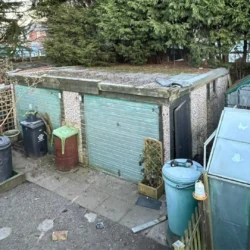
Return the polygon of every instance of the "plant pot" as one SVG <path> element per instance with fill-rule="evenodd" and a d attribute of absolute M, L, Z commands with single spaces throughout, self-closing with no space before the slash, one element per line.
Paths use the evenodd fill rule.
<path fill-rule="evenodd" d="M 12 144 L 16 143 L 18 141 L 18 137 L 20 133 L 20 131 L 18 130 L 12 129 L 14 130 L 9 130 L 4 132 L 3 135 L 8 137 L 10 139 L 11 143 Z"/>
<path fill-rule="evenodd" d="M 164 193 L 164 184 L 163 180 L 161 180 L 161 184 L 156 188 L 149 186 L 143 183 L 144 181 L 143 179 L 138 185 L 138 192 L 143 195 L 156 199 L 159 199 Z"/>

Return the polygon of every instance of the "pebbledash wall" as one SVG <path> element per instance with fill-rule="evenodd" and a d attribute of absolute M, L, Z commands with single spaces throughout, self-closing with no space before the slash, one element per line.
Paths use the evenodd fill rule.
<path fill-rule="evenodd" d="M 193 90 L 190 95 L 191 101 L 191 119 L 192 141 L 192 153 L 193 157 L 197 155 L 202 159 L 203 151 L 203 145 L 205 141 L 214 131 L 217 127 L 220 117 L 222 111 L 225 105 L 225 94 L 228 87 L 230 83 L 230 79 L 229 75 L 225 75 L 214 80 L 198 88 Z"/>
<path fill-rule="evenodd" d="M 183 97 L 188 96 L 189 104 L 191 135 L 191 157 L 200 156 L 197 158 L 202 159 L 203 148 L 203 144 L 210 134 L 216 129 L 221 112 L 224 107 L 224 94 L 228 87 L 230 78 L 227 70 L 223 69 L 217 70 L 213 70 L 198 81 L 185 88 L 166 88 L 156 89 L 142 88 L 103 83 L 101 81 L 51 76 L 45 77 L 42 84 L 40 84 L 35 88 L 29 89 L 22 80 L 24 76 L 22 74 L 18 74 L 20 85 L 15 85 L 15 91 L 16 99 L 22 96 L 17 104 L 16 111 L 17 109 L 18 122 L 24 119 L 24 115 L 31 103 L 33 108 L 42 113 L 47 112 L 51 118 L 54 129 L 66 124 L 76 127 L 79 131 L 78 143 L 79 161 L 88 167 L 89 159 L 93 162 L 100 162 L 106 149 L 103 145 L 107 142 L 107 135 L 110 134 L 118 137 L 110 138 L 116 142 L 122 138 L 124 141 L 118 141 L 121 145 L 117 152 L 113 152 L 105 159 L 112 165 L 111 156 L 123 162 L 127 159 L 129 164 L 128 154 L 131 142 L 126 137 L 119 137 L 119 131 L 124 132 L 123 127 L 123 123 L 131 127 L 131 129 L 140 122 L 136 116 L 132 117 L 131 124 L 127 124 L 129 116 L 124 120 L 127 110 L 130 109 L 135 115 L 139 112 L 142 114 L 141 118 L 148 119 L 151 124 L 160 123 L 155 128 L 159 127 L 159 134 L 154 136 L 159 137 L 163 144 L 164 163 L 175 156 L 173 149 L 173 106 L 176 101 Z M 88 136 L 96 136 L 92 129 L 96 129 L 98 137 L 96 141 L 97 149 L 88 143 L 93 144 L 93 139 L 90 143 Z M 119 122 L 115 122 L 115 127 L 104 126 L 115 119 L 119 119 Z M 158 115 L 157 122 L 152 116 L 152 112 Z M 99 106 L 103 113 L 99 113 L 95 105 L 101 105 Z M 152 109 L 151 112 L 143 114 L 147 108 Z M 139 130 L 137 139 L 141 141 L 140 132 Z M 136 134 L 132 139 L 132 144 L 135 143 Z M 91 107 L 95 108 L 95 112 L 91 113 Z M 120 114 L 117 110 L 118 107 L 122 108 Z M 139 178 L 135 179 L 128 177 L 131 181 L 135 181 Z M 106 107 L 101 106 L 107 101 Z M 89 156 L 88 149 L 92 149 Z M 26 78 L 34 76 L 25 75 Z M 158 106 L 159 110 L 153 110 Z M 111 146 L 110 150 L 115 150 Z M 126 147 L 123 151 L 121 147 Z M 117 174 L 120 175 L 120 169 Z M 150 134 L 145 130 L 146 134 Z"/>
<path fill-rule="evenodd" d="M 63 96 L 62 94 L 63 99 L 64 117 L 64 119 L 62 119 L 62 125 L 70 125 L 78 129 L 79 133 L 78 134 L 78 146 L 79 158 L 79 162 L 84 163 L 84 157 L 82 153 L 83 152 L 82 139 L 82 132 L 81 123 L 82 119 L 81 114 L 81 95 L 75 92 L 63 91 Z"/>

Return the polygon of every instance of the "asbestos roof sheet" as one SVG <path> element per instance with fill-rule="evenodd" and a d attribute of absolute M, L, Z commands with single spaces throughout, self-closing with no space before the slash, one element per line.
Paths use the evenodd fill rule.
<path fill-rule="evenodd" d="M 173 83 L 179 83 L 180 87 L 183 88 L 201 84 L 202 83 L 208 82 L 221 76 L 228 74 L 228 70 L 223 68 L 214 69 L 204 73 L 196 74 L 185 73 L 174 75 L 170 75 L 167 71 L 159 73 L 155 72 L 152 73 L 148 72 L 122 72 L 116 71 L 100 70 L 85 68 L 75 66 L 77 67 L 52 67 L 47 69 L 41 70 L 37 69 L 27 70 L 16 72 L 13 76 L 17 75 L 30 76 L 35 77 L 44 76 L 61 79 L 86 80 L 86 79 L 93 80 L 93 79 L 102 83 L 112 85 L 117 84 L 130 87 L 155 89 L 162 88 L 171 87 Z"/>

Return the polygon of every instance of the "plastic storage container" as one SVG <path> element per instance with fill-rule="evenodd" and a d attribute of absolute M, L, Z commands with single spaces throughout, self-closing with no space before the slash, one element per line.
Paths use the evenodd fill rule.
<path fill-rule="evenodd" d="M 199 163 L 192 161 L 192 166 L 188 167 L 182 166 L 176 166 L 172 167 L 171 164 L 172 161 L 168 161 L 163 167 L 162 171 L 163 175 L 163 179 L 165 183 L 165 189 L 168 211 L 168 221 L 170 230 L 175 234 L 179 236 L 183 236 L 185 231 L 188 227 L 188 222 L 191 218 L 192 213 L 194 213 L 197 202 L 193 197 L 192 194 L 194 191 L 195 181 L 199 179 L 201 172 L 203 169 Z M 181 164 L 178 165 L 185 165 L 186 159 L 176 159 L 175 161 Z"/>
<path fill-rule="evenodd" d="M 65 171 L 69 171 L 77 166 L 78 162 L 78 131 L 76 128 L 69 126 L 63 126 L 53 131 L 56 160 L 56 164 L 57 170 L 67 172 Z"/>
<path fill-rule="evenodd" d="M 39 121 L 31 122 L 23 121 L 21 122 L 23 133 L 24 148 L 27 155 L 27 156 L 36 158 L 45 155 L 48 151 L 46 128 L 44 122 L 41 120 L 37 120 Z"/>
<path fill-rule="evenodd" d="M 12 176 L 12 158 L 11 147 L 11 143 L 8 137 L 4 136 L 0 136 L 0 183 L 6 180 Z"/>

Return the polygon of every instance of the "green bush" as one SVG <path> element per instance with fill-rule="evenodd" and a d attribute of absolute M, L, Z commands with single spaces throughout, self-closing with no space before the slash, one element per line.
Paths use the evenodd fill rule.
<path fill-rule="evenodd" d="M 112 46 L 101 39 L 97 31 L 98 28 L 96 24 L 99 21 L 94 17 L 92 8 L 76 8 L 68 4 L 62 4 L 57 10 L 55 15 L 48 19 L 49 28 L 48 33 L 48 38 L 45 43 L 46 55 L 55 62 L 59 64 L 76 65 L 83 65 L 87 66 L 107 64 L 109 62 L 113 62 L 115 59 Z"/>

